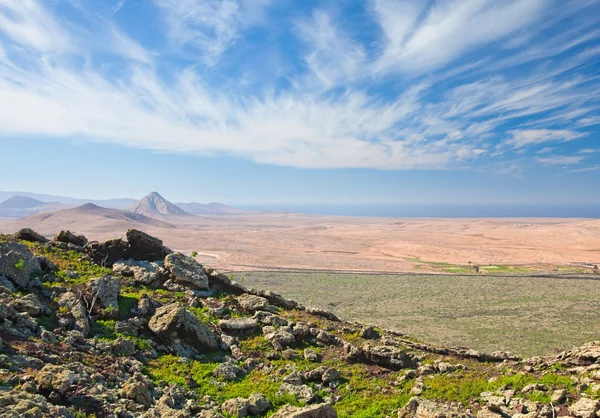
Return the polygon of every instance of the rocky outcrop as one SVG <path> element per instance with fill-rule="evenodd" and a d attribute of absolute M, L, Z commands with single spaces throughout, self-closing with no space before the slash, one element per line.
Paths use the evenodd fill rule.
<path fill-rule="evenodd" d="M 14 236 L 16 239 L 26 241 L 32 242 L 47 243 L 49 240 L 42 235 L 29 228 L 23 228 L 17 232 Z"/>
<path fill-rule="evenodd" d="M 112 317 L 116 317 L 119 309 L 118 299 L 121 289 L 121 283 L 119 279 L 110 275 L 106 275 L 102 277 L 93 279 L 89 283 L 89 287 L 91 294 L 92 301 L 91 303 L 93 309 L 97 304 L 102 310 L 103 316 Z"/>
<path fill-rule="evenodd" d="M 39 262 L 25 245 L 14 242 L 0 242 L 0 276 L 4 276 L 10 280 L 16 285 L 22 288 L 26 288 L 30 285 L 30 281 L 33 274 L 42 272 Z"/>
<path fill-rule="evenodd" d="M 170 341 L 171 346 L 184 345 L 188 345 L 195 350 L 202 353 L 218 350 L 220 345 L 218 336 L 213 332 L 195 316 L 190 313 L 182 306 L 176 303 L 157 308 L 155 313 L 150 320 L 148 324 L 149 329 L 155 334 Z M 175 351 L 181 351 L 174 347 Z"/>
<path fill-rule="evenodd" d="M 120 238 L 102 242 L 94 241 L 90 242 L 84 249 L 84 251 L 91 260 L 96 264 L 107 267 L 111 267 L 119 260 L 128 258 L 128 246 L 127 242 Z"/>
<path fill-rule="evenodd" d="M 68 292 L 63 294 L 62 294 L 58 301 L 59 311 L 58 310 L 59 324 L 66 329 L 72 329 L 80 331 L 85 336 L 90 332 L 90 326 L 87 312 L 81 299 L 74 292 Z"/>
<path fill-rule="evenodd" d="M 157 262 L 141 261 L 130 259 L 125 260 L 120 260 L 113 265 L 113 273 L 128 277 L 132 277 L 134 284 L 152 286 L 159 286 L 161 281 L 166 278 L 167 273 L 163 266 L 163 262 Z"/>
<path fill-rule="evenodd" d="M 175 283 L 196 289 L 202 290 L 209 288 L 208 278 L 205 273 L 203 267 L 195 259 L 186 256 L 180 253 L 168 254 L 164 261 L 165 268 L 168 270 Z"/>
<path fill-rule="evenodd" d="M 161 261 L 169 254 L 173 252 L 170 249 L 164 246 L 162 240 L 151 236 L 141 231 L 134 229 L 129 229 L 126 235 L 129 246 L 128 253 L 128 257 L 135 260 L 154 261 Z"/>
<path fill-rule="evenodd" d="M 72 244 L 80 247 L 84 247 L 88 242 L 87 238 L 82 235 L 76 235 L 71 232 L 67 230 L 63 230 L 56 235 L 53 240 L 58 242 L 62 242 L 68 244 Z"/>

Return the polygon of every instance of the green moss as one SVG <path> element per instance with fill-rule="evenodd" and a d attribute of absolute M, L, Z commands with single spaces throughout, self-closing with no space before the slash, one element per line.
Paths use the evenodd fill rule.
<path fill-rule="evenodd" d="M 21 259 L 17 261 L 14 266 L 17 270 L 22 271 L 26 270 L 25 269 L 25 261 L 22 259 Z"/>
<path fill-rule="evenodd" d="M 247 397 L 256 392 L 263 393 L 271 402 L 273 406 L 271 413 L 275 411 L 285 404 L 302 405 L 292 395 L 276 396 L 281 384 L 280 376 L 276 376 L 255 370 L 238 382 L 221 382 L 217 384 L 213 372 L 219 363 L 211 361 L 202 362 L 197 360 L 190 360 L 170 355 L 165 355 L 149 362 L 146 368 L 147 374 L 156 382 L 163 381 L 186 386 L 186 376 L 192 377 L 197 385 L 195 390 L 199 397 L 209 395 L 221 403 L 228 399 L 239 397 Z"/>
<path fill-rule="evenodd" d="M 118 298 L 118 304 L 119 308 L 118 313 L 119 318 L 124 319 L 131 317 L 131 309 L 137 305 L 139 301 L 140 294 L 136 293 L 122 293 Z"/>

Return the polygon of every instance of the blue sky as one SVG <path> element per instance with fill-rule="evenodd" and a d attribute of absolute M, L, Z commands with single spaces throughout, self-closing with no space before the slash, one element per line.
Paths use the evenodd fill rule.
<path fill-rule="evenodd" d="M 367 1 L 209 0 L 0 0 L 0 149 L 2 160 L 1 190 L 21 190 L 92 198 L 139 197 L 154 189 L 174 201 L 221 201 L 233 204 L 287 203 L 550 204 L 600 204 L 600 0 L 371 0 Z"/>

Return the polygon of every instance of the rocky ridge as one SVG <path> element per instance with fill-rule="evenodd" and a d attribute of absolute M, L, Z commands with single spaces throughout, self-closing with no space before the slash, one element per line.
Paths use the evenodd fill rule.
<path fill-rule="evenodd" d="M 486 354 L 463 348 L 444 348 L 427 345 L 395 332 L 342 321 L 330 312 L 301 305 L 269 291 L 250 289 L 183 254 L 172 252 L 158 239 L 136 230 L 128 230 L 125 238 L 96 243 L 65 230 L 49 240 L 31 230 L 23 230 L 13 236 L 0 236 L 0 416 L 5 417 L 277 417 L 317 418 L 350 417 L 483 417 L 600 417 L 600 343 L 591 343 L 553 357 L 522 359 L 505 352 Z"/>

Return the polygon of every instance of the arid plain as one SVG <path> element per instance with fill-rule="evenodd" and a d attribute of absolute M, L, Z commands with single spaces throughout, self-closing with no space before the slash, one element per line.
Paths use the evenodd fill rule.
<path fill-rule="evenodd" d="M 247 285 L 276 291 L 304 303 L 332 310 L 345 319 L 366 322 L 397 330 L 426 341 L 443 345 L 459 345 L 487 351 L 506 350 L 523 355 L 548 354 L 595 339 L 600 316 L 596 301 L 600 298 L 600 275 L 594 274 L 593 267 L 600 263 L 600 220 L 584 219 L 405 219 L 336 217 L 273 213 L 152 219 L 99 208 L 77 208 L 53 213 L 46 213 L 19 220 L 0 220 L 0 232 L 11 233 L 24 226 L 50 236 L 64 228 L 85 235 L 90 239 L 102 240 L 123 236 L 128 228 L 140 229 L 160 238 L 171 248 L 186 253 L 198 252 L 197 260 L 226 272 Z"/>
<path fill-rule="evenodd" d="M 497 266 L 536 267 L 543 270 L 554 270 L 558 266 L 588 266 L 600 263 L 600 219 L 403 219 L 319 216 L 296 214 L 263 213 L 231 216 L 196 216 L 187 218 L 169 219 L 143 224 L 122 216 L 120 211 L 93 212 L 73 209 L 50 214 L 46 213 L 19 220 L 0 220 L 0 232 L 9 233 L 27 225 L 44 234 L 53 234 L 62 229 L 69 229 L 95 240 L 108 239 L 123 235 L 127 228 L 139 228 L 163 239 L 166 245 L 183 252 L 197 251 L 199 260 L 224 270 L 231 271 L 283 269 L 313 269 L 376 272 L 444 271 L 444 263 L 466 266 L 470 264 Z"/>

